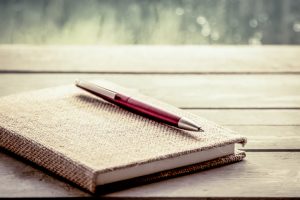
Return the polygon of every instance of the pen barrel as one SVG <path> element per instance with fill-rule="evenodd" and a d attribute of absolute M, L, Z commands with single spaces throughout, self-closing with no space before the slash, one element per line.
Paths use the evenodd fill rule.
<path fill-rule="evenodd" d="M 152 119 L 166 123 L 174 126 L 178 126 L 178 123 L 181 118 L 178 116 L 163 110 L 159 108 L 157 108 L 141 101 L 128 97 L 124 95 L 117 94 L 114 99 L 117 104 L 123 107 L 125 107 L 129 109 L 134 112 L 136 112 L 141 115 L 152 118 Z"/>

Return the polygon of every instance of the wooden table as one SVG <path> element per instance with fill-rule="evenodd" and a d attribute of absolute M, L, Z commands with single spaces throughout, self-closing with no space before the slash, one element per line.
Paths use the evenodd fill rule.
<path fill-rule="evenodd" d="M 300 197 L 300 47 L 296 46 L 118 46 L 105 47 L 85 46 L 44 46 L 0 45 L 0 96 L 36 89 L 71 83 L 77 78 L 104 78 L 126 86 L 139 89 L 143 93 L 157 98 L 222 124 L 248 137 L 249 141 L 244 149 L 247 153 L 247 158 L 242 162 L 181 177 L 142 186 L 109 194 L 112 197 L 251 197 Z M 89 196 L 91 195 L 61 180 L 50 176 L 36 167 L 22 161 L 15 156 L 1 150 L 0 157 L 0 196 L 12 197 L 17 196 L 46 196 L 50 197 L 63 196 Z"/>

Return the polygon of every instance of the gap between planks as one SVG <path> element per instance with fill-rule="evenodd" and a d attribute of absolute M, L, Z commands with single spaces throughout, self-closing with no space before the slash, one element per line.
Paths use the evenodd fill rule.
<path fill-rule="evenodd" d="M 138 72 L 116 71 L 106 71 L 102 72 L 96 71 L 63 71 L 41 70 L 1 70 L 0 68 L 0 74 L 53 74 L 95 74 L 102 75 L 100 74 L 117 75 L 121 74 L 128 75 L 289 75 L 300 74 L 300 71 L 291 72 L 287 71 L 273 72 L 258 72 L 260 71 L 243 72 L 230 71 L 226 72 L 199 72 L 195 71 L 187 72 L 158 72 L 152 71 L 142 72 Z"/>

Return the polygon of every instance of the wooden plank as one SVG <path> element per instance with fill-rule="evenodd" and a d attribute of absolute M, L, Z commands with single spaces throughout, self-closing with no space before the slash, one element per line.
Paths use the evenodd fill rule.
<path fill-rule="evenodd" d="M 300 108 L 300 75 L 232 75 L 137 75 L 104 75 L 72 74 L 0 74 L 0 90 L 2 96 L 23 91 L 65 84 L 73 84 L 74 80 L 78 78 L 103 78 L 115 82 L 124 86 L 136 89 L 145 94 L 154 97 L 182 108 L 271 108 Z"/>
<path fill-rule="evenodd" d="M 252 150 L 257 151 L 280 151 L 280 150 L 284 151 L 295 150 L 300 151 L 300 126 L 224 126 L 229 128 L 239 134 L 247 137 L 248 141 L 245 147 L 237 147 L 240 149 Z"/>
<path fill-rule="evenodd" d="M 248 152 L 246 160 L 241 162 L 184 176 L 133 188 L 109 194 L 106 196 L 115 197 L 210 197 L 300 197 L 299 185 L 300 187 L 299 170 L 300 153 L 296 152 L 256 153 Z M 85 196 L 89 196 L 89 194 L 74 187 L 41 171 L 6 154 L 0 152 L 0 183 L 6 183 L 0 185 L 0 197 L 30 197 Z"/>
<path fill-rule="evenodd" d="M 47 71 L 80 72 L 118 72 L 141 73 L 241 73 L 300 73 L 300 47 L 296 46 L 43 46 L 21 45 L 0 45 L 0 71 Z"/>
<path fill-rule="evenodd" d="M 220 109 L 194 109 L 189 111 L 221 124 L 231 126 L 273 126 L 271 125 L 279 126 L 277 125 L 284 126 L 300 126 L 300 110 L 287 109 Z"/>

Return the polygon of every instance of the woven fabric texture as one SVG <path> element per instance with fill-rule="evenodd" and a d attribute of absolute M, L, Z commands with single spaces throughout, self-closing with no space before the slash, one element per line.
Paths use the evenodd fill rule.
<path fill-rule="evenodd" d="M 134 94 L 140 99 L 192 119 L 201 125 L 204 132 L 192 132 L 178 129 L 146 118 L 130 112 L 104 101 L 79 89 L 72 85 L 29 92 L 4 97 L 0 99 L 0 146 L 26 158 L 70 180 L 84 188 L 94 192 L 96 187 L 95 180 L 97 174 L 154 161 L 164 159 L 233 143 L 246 144 L 246 138 L 235 134 L 230 130 L 222 127 L 212 122 L 157 100 L 139 94 L 133 90 L 129 90 L 108 82 L 98 80 L 97 82 L 113 90 Z M 230 161 L 234 161 L 233 157 Z"/>

